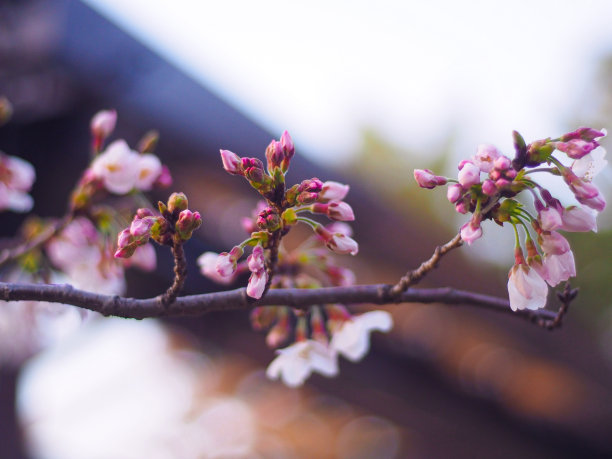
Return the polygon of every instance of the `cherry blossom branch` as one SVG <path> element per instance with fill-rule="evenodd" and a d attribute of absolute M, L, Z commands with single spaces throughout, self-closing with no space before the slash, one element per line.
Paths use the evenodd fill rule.
<path fill-rule="evenodd" d="M 172 247 L 172 253 L 174 257 L 174 273 L 175 275 L 173 283 L 164 294 L 162 294 L 159 298 L 162 304 L 166 307 L 174 302 L 181 291 L 184 285 L 187 274 L 187 265 L 182 242 L 177 242 L 175 241 Z"/>
<path fill-rule="evenodd" d="M 389 292 L 392 298 L 397 298 L 411 286 L 419 282 L 427 273 L 436 268 L 439 261 L 446 253 L 462 245 L 461 235 L 457 234 L 456 236 L 444 245 L 436 247 L 432 256 L 421 264 L 417 269 L 410 271 L 400 279 L 400 281 L 391 288 Z"/>
<path fill-rule="evenodd" d="M 247 295 L 244 288 L 226 291 L 178 297 L 170 304 L 164 305 L 158 298 L 139 299 L 93 293 L 76 289 L 70 285 L 28 284 L 8 283 L 0 282 L 0 301 L 42 301 L 69 304 L 110 316 L 139 319 L 161 317 L 192 316 L 202 315 L 211 311 L 247 310 L 260 306 L 284 305 L 304 309 L 314 304 L 328 304 L 335 303 L 352 304 L 367 303 L 380 305 L 398 303 L 439 303 L 451 305 L 470 305 L 506 314 L 527 320 L 545 328 L 552 329 L 558 327 L 570 304 L 576 296 L 576 290 L 570 290 L 560 298 L 564 304 L 558 313 L 546 309 L 511 311 L 508 299 L 450 288 L 408 289 L 393 300 L 389 295 L 390 284 L 361 285 L 346 287 L 330 287 L 315 289 L 272 289 L 264 297 L 255 301 Z"/>
<path fill-rule="evenodd" d="M 48 242 L 52 238 L 58 234 L 72 221 L 73 217 L 72 212 L 54 223 L 47 226 L 41 233 L 30 240 L 18 245 L 13 248 L 8 248 L 0 251 L 0 267 L 12 262 L 31 251 L 36 249 Z"/>

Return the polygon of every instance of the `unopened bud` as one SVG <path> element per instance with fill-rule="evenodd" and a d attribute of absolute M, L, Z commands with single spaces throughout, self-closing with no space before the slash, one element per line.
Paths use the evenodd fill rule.
<path fill-rule="evenodd" d="M 229 173 L 235 175 L 243 175 L 242 167 L 241 166 L 242 162 L 240 157 L 231 151 L 221 149 L 220 153 L 224 169 Z"/>
<path fill-rule="evenodd" d="M 115 110 L 103 110 L 95 114 L 91 121 L 90 126 L 91 131 L 93 136 L 97 138 L 104 139 L 108 137 L 113 131 L 115 127 L 117 119 L 117 114 Z"/>
<path fill-rule="evenodd" d="M 278 214 L 274 209 L 268 207 L 260 212 L 256 220 L 256 223 L 259 228 L 263 230 L 274 231 L 280 228 L 280 218 Z"/>
<path fill-rule="evenodd" d="M 266 149 L 265 155 L 267 160 L 267 166 L 269 171 L 273 171 L 275 168 L 279 168 L 284 158 L 283 149 L 280 141 L 272 140 Z"/>
<path fill-rule="evenodd" d="M 186 240 L 190 239 L 193 231 L 201 226 L 202 220 L 199 212 L 193 212 L 187 209 L 182 211 L 179 215 L 179 217 L 175 227 L 178 234 L 182 240 Z"/>
<path fill-rule="evenodd" d="M 188 200 L 185 194 L 181 192 L 177 193 L 172 193 L 168 200 L 168 205 L 167 207 L 169 212 L 173 214 L 178 213 L 188 208 Z"/>

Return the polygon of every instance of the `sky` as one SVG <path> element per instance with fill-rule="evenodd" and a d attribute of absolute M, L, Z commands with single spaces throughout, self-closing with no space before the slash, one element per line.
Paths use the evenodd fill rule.
<path fill-rule="evenodd" d="M 598 60 L 612 53 L 612 29 L 608 24 L 612 14 L 612 1 L 555 2 L 543 1 L 456 2 L 448 0 L 426 2 L 382 1 L 234 1 L 84 0 L 221 96 L 275 134 L 287 129 L 312 159 L 340 164 L 359 149 L 363 128 L 373 128 L 394 145 L 435 154 L 451 132 L 458 148 L 471 154 L 479 143 L 493 143 L 504 149 L 511 148 L 510 132 L 516 128 L 528 139 L 560 134 L 592 107 L 593 89 L 589 83 L 598 71 Z"/>

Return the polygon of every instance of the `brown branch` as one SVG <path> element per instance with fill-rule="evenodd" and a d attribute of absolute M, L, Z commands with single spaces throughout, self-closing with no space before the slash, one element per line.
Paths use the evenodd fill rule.
<path fill-rule="evenodd" d="M 6 283 L 0 282 L 0 300 L 9 301 L 43 301 L 69 304 L 110 316 L 139 319 L 159 317 L 184 316 L 195 316 L 214 311 L 239 310 L 249 310 L 258 306 L 284 305 L 302 309 L 314 304 L 342 303 L 347 304 L 367 303 L 381 305 L 401 302 L 420 303 L 439 303 L 451 305 L 471 305 L 521 318 L 537 324 L 556 320 L 560 315 L 544 308 L 536 311 L 524 310 L 515 312 L 511 310 L 507 299 L 466 291 L 449 288 L 417 289 L 409 289 L 401 294 L 398 299 L 389 298 L 388 292 L 391 286 L 386 284 L 370 285 L 360 285 L 349 287 L 330 287 L 315 289 L 272 289 L 263 298 L 255 301 L 247 296 L 244 288 L 226 291 L 180 297 L 170 304 L 164 306 L 158 298 L 138 299 L 92 293 L 76 289 L 69 285 L 25 284 Z M 570 294 L 567 298 L 565 310 L 573 298 Z"/>
<path fill-rule="evenodd" d="M 576 297 L 578 293 L 578 289 L 572 289 L 570 283 L 567 281 L 562 292 L 557 292 L 557 297 L 561 303 L 561 305 L 556 315 L 552 319 L 540 318 L 535 321 L 537 325 L 551 331 L 561 327 L 563 318 L 567 314 L 570 304 Z"/>
<path fill-rule="evenodd" d="M 187 265 L 182 243 L 174 241 L 174 245 L 172 247 L 172 253 L 174 257 L 174 271 L 175 277 L 172 285 L 168 288 L 166 292 L 158 297 L 162 305 L 166 307 L 173 303 L 183 288 L 187 274 Z"/>
<path fill-rule="evenodd" d="M 393 298 L 400 298 L 401 293 L 406 291 L 411 286 L 419 282 L 427 273 L 436 268 L 439 261 L 445 254 L 454 249 L 461 246 L 463 242 L 459 233 L 455 237 L 445 244 L 441 246 L 437 246 L 432 256 L 421 264 L 417 269 L 410 271 L 403 276 L 397 284 L 390 288 L 389 295 Z"/>

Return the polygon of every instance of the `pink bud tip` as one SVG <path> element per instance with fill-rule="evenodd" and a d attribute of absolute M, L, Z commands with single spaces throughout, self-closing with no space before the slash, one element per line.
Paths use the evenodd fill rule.
<path fill-rule="evenodd" d="M 113 131 L 115 127 L 117 118 L 117 114 L 115 110 L 103 110 L 96 113 L 92 119 L 90 124 L 90 128 L 92 133 L 95 137 L 104 138 L 108 137 Z"/>

